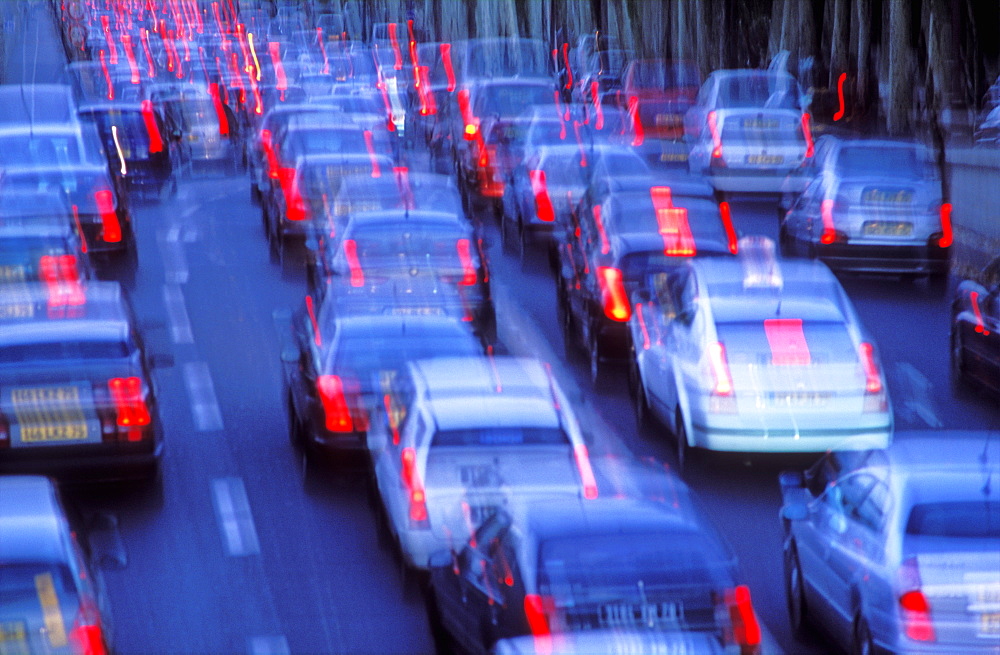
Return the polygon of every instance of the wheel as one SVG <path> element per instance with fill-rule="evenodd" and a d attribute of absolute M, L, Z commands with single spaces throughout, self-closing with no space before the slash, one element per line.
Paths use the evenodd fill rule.
<path fill-rule="evenodd" d="M 679 474 L 683 474 L 690 454 L 683 415 L 678 411 L 676 418 L 675 433 L 676 440 L 677 468 Z"/>
<path fill-rule="evenodd" d="M 865 618 L 859 615 L 855 618 L 850 652 L 854 655 L 872 655 L 874 652 L 874 645 L 870 629 Z"/>
<path fill-rule="evenodd" d="M 809 635 L 809 620 L 804 592 L 801 568 L 796 546 L 792 543 L 784 552 L 784 573 L 785 593 L 791 628 L 793 633 L 797 638 L 801 639 Z"/>

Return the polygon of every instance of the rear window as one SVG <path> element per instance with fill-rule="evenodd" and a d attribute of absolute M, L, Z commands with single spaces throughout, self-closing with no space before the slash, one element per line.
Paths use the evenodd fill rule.
<path fill-rule="evenodd" d="M 800 121 L 794 117 L 782 115 L 778 116 L 762 114 L 745 116 L 731 116 L 726 119 L 721 134 L 722 142 L 737 141 L 765 144 L 805 144 L 804 132 Z"/>
<path fill-rule="evenodd" d="M 478 96 L 476 104 L 476 114 L 481 117 L 497 116 L 502 117 L 517 117 L 526 106 L 553 103 L 553 89 L 546 86 L 518 84 L 496 84 L 483 88 Z"/>
<path fill-rule="evenodd" d="M 0 365 L 50 361 L 73 360 L 98 360 L 121 359 L 128 358 L 132 349 L 128 343 L 122 342 L 94 341 L 66 341 L 57 343 L 40 343 L 7 345 L 0 349 Z"/>
<path fill-rule="evenodd" d="M 366 338 L 350 338 L 341 341 L 335 359 L 335 374 L 345 369 L 358 373 L 389 370 L 401 370 L 409 360 L 436 357 L 465 356 L 477 356 L 483 354 L 476 341 L 471 335 L 461 335 L 454 332 L 442 333 L 435 335 L 427 335 L 413 334 L 390 337 L 376 335 Z"/>
<path fill-rule="evenodd" d="M 805 321 L 793 318 L 767 321 L 717 323 L 716 327 L 719 339 L 726 346 L 726 355 L 730 365 L 795 365 L 843 363 L 854 363 L 858 361 L 858 356 L 846 325 L 836 322 Z"/>
<path fill-rule="evenodd" d="M 906 529 L 907 535 L 942 537 L 973 538 L 1000 538 L 1000 501 L 984 501 L 957 501 L 917 504 L 911 510 Z"/>
<path fill-rule="evenodd" d="M 722 108 L 736 108 L 749 107 L 799 109 L 798 88 L 793 78 L 786 76 L 761 74 L 757 75 L 739 75 L 726 77 L 720 81 L 718 106 Z"/>
<path fill-rule="evenodd" d="M 466 232 L 456 227 L 413 223 L 409 225 L 388 225 L 382 224 L 374 226 L 359 225 L 345 234 L 345 238 L 354 239 L 357 246 L 357 252 L 360 258 L 373 257 L 395 257 L 402 253 L 425 253 L 429 255 L 442 255 L 457 256 L 456 245 L 457 239 L 470 237 Z"/>
<path fill-rule="evenodd" d="M 105 141 L 105 147 L 110 152 L 114 152 L 116 148 L 115 138 L 117 138 L 117 148 L 121 149 L 123 155 L 126 159 L 139 158 L 148 155 L 150 144 L 150 139 L 142 113 L 129 111 L 124 112 L 115 109 L 102 112 L 95 112 L 90 115 L 91 119 L 96 123 L 101 134 Z"/>
<path fill-rule="evenodd" d="M 289 154 L 320 154 L 345 152 L 350 153 L 364 153 L 368 150 L 362 129 L 343 130 L 339 129 L 318 129 L 316 130 L 297 130 L 289 135 L 288 143 L 283 148 L 287 147 Z"/>
<path fill-rule="evenodd" d="M 459 446 L 547 445 L 569 445 L 569 438 L 561 428 L 535 427 L 505 426 L 503 427 L 481 428 L 446 430 L 438 430 L 434 436 L 433 445 L 442 447 Z"/>
<path fill-rule="evenodd" d="M 857 147 L 842 147 L 837 159 L 836 170 L 838 175 L 846 177 L 889 177 L 909 179 L 921 179 L 931 172 L 928 163 L 921 160 L 914 149 Z"/>

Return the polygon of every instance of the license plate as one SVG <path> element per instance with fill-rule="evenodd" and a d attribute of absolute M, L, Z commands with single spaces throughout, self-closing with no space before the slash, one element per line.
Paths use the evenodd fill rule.
<path fill-rule="evenodd" d="M 444 309 L 440 307 L 394 307 L 390 310 L 392 315 L 405 316 L 436 316 L 444 314 Z"/>
<path fill-rule="evenodd" d="M 15 413 L 22 443 L 32 443 L 88 440 L 89 434 L 87 422 L 83 412 L 79 386 L 50 386 L 48 387 L 17 388 L 10 390 L 10 401 Z"/>
<path fill-rule="evenodd" d="M 688 155 L 685 153 L 662 153 L 660 156 L 660 162 L 684 162 L 688 161 Z"/>
<path fill-rule="evenodd" d="M 795 393 L 772 393 L 769 399 L 771 407 L 817 407 L 826 405 L 830 398 L 829 394 L 814 392 L 799 392 Z"/>
<path fill-rule="evenodd" d="M 778 165 L 783 163 L 784 157 L 780 155 L 748 155 L 746 159 L 748 164 L 761 165 Z"/>
<path fill-rule="evenodd" d="M 863 203 L 870 204 L 903 204 L 910 203 L 912 199 L 912 191 L 905 189 L 894 189 L 868 188 L 863 193 L 861 199 Z"/>
<path fill-rule="evenodd" d="M 25 281 L 24 268 L 25 267 L 17 265 L 7 265 L 3 266 L 0 266 L 0 283 L 21 282 Z"/>
<path fill-rule="evenodd" d="M 642 604 L 634 603 L 611 603 L 600 606 L 599 619 L 602 626 L 611 627 L 637 627 L 660 628 L 677 625 L 682 611 L 677 603 L 663 602 Z"/>
<path fill-rule="evenodd" d="M 464 486 L 480 488 L 487 487 L 494 488 L 502 486 L 502 480 L 498 469 L 493 466 L 487 465 L 471 465 L 459 467 L 460 480 Z"/>
<path fill-rule="evenodd" d="M 666 113 L 658 113 L 655 117 L 655 126 L 676 126 L 682 124 L 683 118 L 680 114 Z"/>
<path fill-rule="evenodd" d="M 766 119 L 743 119 L 742 124 L 743 127 L 749 129 L 775 129 L 779 127 L 779 121 Z"/>
<path fill-rule="evenodd" d="M 0 305 L 0 319 L 32 318 L 34 315 L 34 304 L 29 302 L 24 303 L 12 303 Z"/>
<path fill-rule="evenodd" d="M 1000 635 L 1000 613 L 985 613 L 980 615 L 979 634 L 980 636 L 989 637 Z"/>
<path fill-rule="evenodd" d="M 4 655 L 28 655 L 30 651 L 28 649 L 26 623 L 19 621 L 5 621 L 0 623 L 0 652 Z"/>
<path fill-rule="evenodd" d="M 906 237 L 912 235 L 913 223 L 897 221 L 868 221 L 863 224 L 863 234 L 867 236 L 895 236 Z"/>

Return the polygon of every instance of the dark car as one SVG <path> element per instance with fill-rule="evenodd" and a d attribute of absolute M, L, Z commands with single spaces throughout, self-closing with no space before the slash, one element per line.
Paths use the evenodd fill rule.
<path fill-rule="evenodd" d="M 0 476 L 0 645 L 5 653 L 36 653 L 105 655 L 110 649 L 107 600 L 91 570 L 55 485 L 49 479 L 38 476 Z"/>
<path fill-rule="evenodd" d="M 656 633 L 684 631 L 710 633 L 718 644 L 741 653 L 759 653 L 761 634 L 747 587 L 736 584 L 735 557 L 691 507 L 682 488 L 676 488 L 676 506 L 626 497 L 554 501 L 499 511 L 483 523 L 457 551 L 436 553 L 431 559 L 430 580 L 431 612 L 439 626 L 440 639 L 452 650 L 471 653 L 488 653 L 498 640 L 530 635 L 538 642 L 557 641 L 559 634 L 614 629 Z"/>
<path fill-rule="evenodd" d="M 27 282 L 59 283 L 63 281 L 74 282 L 93 277 L 88 256 L 81 250 L 81 244 L 74 231 L 72 223 L 59 216 L 23 217 L 4 216 L 0 209 L 0 285 Z"/>
<path fill-rule="evenodd" d="M 976 279 L 966 279 L 959 284 L 956 296 L 952 304 L 951 341 L 951 361 L 954 380 L 981 386 L 996 393 L 1000 393 L 1000 257 L 996 257 L 987 265 Z"/>
<path fill-rule="evenodd" d="M 394 376 L 404 369 L 409 360 L 424 357 L 477 355 L 483 352 L 481 342 L 463 322 L 446 316 L 426 315 L 406 308 L 397 316 L 391 308 L 384 314 L 365 313 L 351 316 L 339 316 L 336 302 L 323 303 L 318 310 L 311 296 L 307 296 L 305 307 L 293 314 L 276 314 L 282 337 L 282 356 L 292 444 L 308 453 L 333 455 L 340 460 L 357 458 L 359 464 L 367 454 L 366 437 L 370 421 L 385 411 L 383 401 Z"/>
<path fill-rule="evenodd" d="M 40 473 L 102 479 L 147 477 L 154 473 L 163 447 L 153 380 L 149 374 L 153 361 L 144 354 L 134 319 L 117 283 L 63 281 L 0 287 L 0 471 Z"/>

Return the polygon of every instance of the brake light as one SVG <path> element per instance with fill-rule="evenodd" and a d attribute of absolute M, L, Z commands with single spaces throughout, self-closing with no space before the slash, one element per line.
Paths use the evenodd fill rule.
<path fill-rule="evenodd" d="M 364 130 L 363 134 L 366 146 L 370 159 L 372 168 L 371 175 L 372 178 L 379 178 L 381 175 L 381 169 L 375 152 L 372 132 L 369 130 Z"/>
<path fill-rule="evenodd" d="M 471 256 L 469 239 L 462 238 L 457 240 L 456 247 L 463 270 L 463 276 L 460 284 L 466 286 L 471 286 L 476 284 L 478 280 L 478 276 Z"/>
<path fill-rule="evenodd" d="M 209 84 L 209 90 L 219 125 L 219 130 L 220 136 L 227 137 L 229 134 L 229 125 L 221 97 L 219 86 L 216 82 Z"/>
<path fill-rule="evenodd" d="M 269 52 L 274 68 L 276 79 L 276 89 L 283 92 L 288 89 L 287 82 L 287 78 L 280 55 L 280 42 L 269 42 L 268 45 Z"/>
<path fill-rule="evenodd" d="M 740 647 L 742 653 L 755 653 L 759 651 L 761 640 L 761 630 L 753 609 L 749 588 L 744 585 L 739 585 L 734 589 L 726 592 L 725 601 L 729 612 L 733 630 L 733 636 L 736 642 Z"/>
<path fill-rule="evenodd" d="M 418 93 L 421 106 L 419 112 L 421 116 L 425 116 L 436 115 L 437 111 L 436 102 L 433 92 L 430 90 L 429 75 L 429 70 L 427 66 L 417 66 L 417 77 Z"/>
<path fill-rule="evenodd" d="M 84 655 L 105 655 L 106 653 L 102 631 L 100 625 L 77 625 L 70 631 L 69 640 L 74 648 L 74 652 Z"/>
<path fill-rule="evenodd" d="M 298 177 L 294 168 L 283 168 L 281 171 L 281 179 L 286 202 L 286 206 L 285 217 L 291 221 L 302 221 L 309 217 L 309 208 L 304 199 L 299 189 Z"/>
<path fill-rule="evenodd" d="M 447 90 L 450 93 L 455 90 L 456 82 L 451 56 L 451 43 L 442 43 L 440 46 L 440 50 L 445 73 L 448 81 Z"/>
<path fill-rule="evenodd" d="M 712 158 L 718 159 L 722 157 L 722 146 L 721 135 L 718 128 L 717 121 L 717 115 L 714 110 L 707 115 L 708 125 L 713 143 Z"/>
<path fill-rule="evenodd" d="M 140 80 L 139 70 L 132 46 L 131 34 L 123 34 L 121 37 L 124 50 L 130 70 L 130 80 L 131 84 L 139 84 Z"/>
<path fill-rule="evenodd" d="M 810 158 L 814 156 L 815 149 L 810 126 L 811 117 L 809 113 L 802 113 L 801 122 L 803 133 L 806 143 L 806 148 L 805 157 Z"/>
<path fill-rule="evenodd" d="M 731 215 L 731 209 L 728 202 L 722 201 L 720 204 L 720 213 L 724 228 L 727 235 L 729 251 L 733 254 L 738 254 L 738 238 Z"/>
<path fill-rule="evenodd" d="M 952 211 L 952 207 L 951 203 L 942 203 L 940 210 L 940 220 L 942 231 L 942 235 L 938 241 L 939 248 L 947 248 L 951 246 L 953 241 L 953 234 L 951 217 Z"/>
<path fill-rule="evenodd" d="M 419 527 L 428 527 L 428 514 L 426 504 L 426 494 L 416 467 L 416 453 L 412 447 L 406 447 L 401 454 L 401 467 L 402 480 L 409 493 L 409 517 L 411 524 L 415 524 Z"/>
<path fill-rule="evenodd" d="M 111 191 L 106 189 L 95 192 L 94 196 L 98 211 L 101 218 L 103 230 L 102 236 L 104 241 L 108 243 L 119 243 L 122 239 L 122 235 L 121 226 L 114 208 L 114 199 Z"/>
<path fill-rule="evenodd" d="M 464 126 L 464 130 L 463 135 L 465 140 L 472 141 L 478 136 L 479 122 L 473 115 L 471 111 L 470 104 L 469 89 L 461 89 L 456 96 Z"/>
<path fill-rule="evenodd" d="M 588 449 L 586 445 L 581 444 L 574 447 L 574 456 L 583 486 L 584 496 L 587 499 L 595 499 L 599 496 L 596 481 L 590 461 Z"/>
<path fill-rule="evenodd" d="M 601 266 L 597 270 L 602 295 L 604 312 L 607 318 L 617 322 L 627 322 L 631 315 L 631 308 L 624 287 L 621 270 L 613 267 Z"/>
<path fill-rule="evenodd" d="M 139 441 L 142 437 L 142 432 L 139 428 L 150 425 L 151 418 L 143 396 L 141 380 L 137 377 L 130 377 L 126 378 L 113 378 L 109 380 L 108 385 L 110 394 L 115 406 L 117 417 L 116 422 L 119 427 L 126 428 L 127 441 Z"/>
<path fill-rule="evenodd" d="M 365 276 L 357 254 L 357 245 L 355 240 L 351 239 L 345 239 L 343 243 L 344 252 L 350 271 L 350 281 L 352 287 L 362 287 L 365 283 Z"/>
<path fill-rule="evenodd" d="M 983 319 L 979 302 L 979 293 L 975 291 L 971 291 L 969 294 L 970 303 L 972 307 L 975 316 L 976 322 L 974 329 L 976 333 L 986 336 L 990 335 L 989 329 L 987 328 Z"/>
<path fill-rule="evenodd" d="M 544 170 L 529 170 L 529 179 L 534 196 L 536 205 L 536 213 L 540 221 L 549 222 L 553 222 L 555 219 L 554 209 L 547 189 L 546 174 Z"/>
<path fill-rule="evenodd" d="M 630 96 L 627 107 L 627 112 L 633 118 L 634 137 L 632 143 L 633 146 L 641 146 L 644 141 L 644 131 L 639 114 L 638 101 L 638 96 Z"/>
<path fill-rule="evenodd" d="M 399 45 L 397 35 L 397 23 L 389 23 L 387 27 L 391 45 L 394 55 L 394 70 L 402 70 L 402 56 Z"/>
<path fill-rule="evenodd" d="M 607 254 L 610 252 L 610 245 L 602 220 L 602 205 L 595 205 L 592 209 L 594 220 L 598 231 L 601 244 L 601 254 Z"/>
<path fill-rule="evenodd" d="M 524 611 L 530 629 L 533 636 L 548 636 L 551 632 L 548 617 L 545 611 L 545 602 L 541 596 L 537 594 L 526 594 L 524 600 Z"/>
<path fill-rule="evenodd" d="M 837 239 L 837 235 L 834 226 L 833 211 L 834 201 L 831 199 L 824 199 L 821 204 L 821 214 L 823 229 L 820 238 L 821 244 L 833 244 Z"/>
<path fill-rule="evenodd" d="M 85 304 L 85 296 L 79 282 L 79 272 L 77 268 L 77 259 L 74 255 L 46 255 L 39 258 L 39 278 L 48 286 L 49 306 L 60 305 L 79 306 Z"/>
<path fill-rule="evenodd" d="M 566 90 L 570 90 L 573 85 L 573 77 L 570 63 L 568 53 L 569 44 L 565 41 L 562 48 L 562 53 L 567 75 L 567 81 L 565 87 Z"/>
<path fill-rule="evenodd" d="M 931 607 L 925 595 L 922 591 L 917 559 L 909 556 L 903 563 L 899 571 L 899 579 L 900 587 L 906 590 L 900 596 L 898 600 L 900 606 L 906 637 L 916 641 L 936 641 L 936 635 L 931 620 Z"/>
<path fill-rule="evenodd" d="M 151 100 L 142 100 L 141 107 L 141 111 L 143 120 L 149 140 L 149 153 L 151 154 L 163 151 L 163 140 L 156 122 Z"/>
<path fill-rule="evenodd" d="M 591 81 L 591 88 L 592 100 L 596 115 L 594 129 L 599 131 L 603 129 L 604 123 L 604 118 L 601 98 L 599 91 L 599 84 L 597 80 Z"/>
<path fill-rule="evenodd" d="M 714 342 L 709 344 L 707 349 L 711 371 L 714 379 L 714 383 L 711 391 L 713 395 L 720 396 L 731 396 L 733 393 L 733 384 L 726 357 L 725 346 L 719 342 Z"/>
<path fill-rule="evenodd" d="M 268 165 L 268 176 L 273 179 L 278 179 L 278 171 L 280 166 L 272 139 L 272 134 L 270 130 L 262 129 L 260 135 L 261 146 L 265 153 Z"/>
<path fill-rule="evenodd" d="M 317 380 L 317 389 L 325 417 L 325 426 L 328 431 L 341 433 L 354 431 L 354 422 L 349 410 L 341 377 L 334 375 L 320 375 Z"/>
<path fill-rule="evenodd" d="M 880 372 L 875 359 L 873 346 L 867 342 L 863 342 L 858 346 L 859 354 L 866 381 L 865 386 L 866 393 L 871 394 L 881 393 L 882 389 L 882 384 Z"/>

